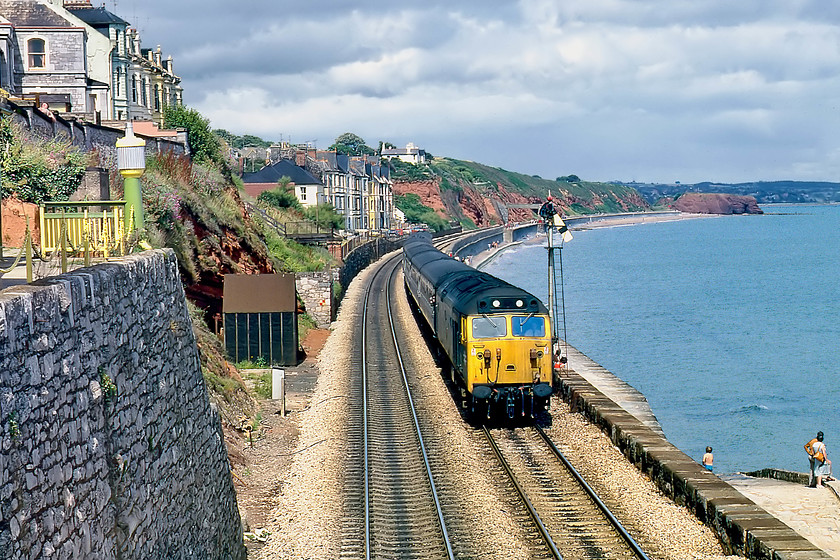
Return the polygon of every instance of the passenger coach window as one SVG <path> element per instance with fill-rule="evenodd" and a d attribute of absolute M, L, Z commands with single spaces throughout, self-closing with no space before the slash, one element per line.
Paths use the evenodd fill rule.
<path fill-rule="evenodd" d="M 544 318 L 531 316 L 512 316 L 512 333 L 514 336 L 531 337 L 545 337 L 545 323 Z"/>
<path fill-rule="evenodd" d="M 506 318 L 502 316 L 493 318 L 489 317 L 478 317 L 472 319 L 472 334 L 474 338 L 483 338 L 502 337 L 507 335 Z"/>

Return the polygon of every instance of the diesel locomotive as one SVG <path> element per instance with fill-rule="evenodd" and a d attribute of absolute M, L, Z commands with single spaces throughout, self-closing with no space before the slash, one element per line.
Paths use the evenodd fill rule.
<path fill-rule="evenodd" d="M 406 287 L 420 312 L 431 328 L 451 363 L 453 379 L 461 386 L 463 396 L 474 414 L 486 414 L 488 418 L 502 416 L 531 416 L 548 407 L 553 388 L 551 332 L 547 308 L 537 297 L 494 276 L 477 270 L 441 252 L 432 245 L 430 236 L 414 235 L 405 243 L 403 250 L 403 270 Z"/>

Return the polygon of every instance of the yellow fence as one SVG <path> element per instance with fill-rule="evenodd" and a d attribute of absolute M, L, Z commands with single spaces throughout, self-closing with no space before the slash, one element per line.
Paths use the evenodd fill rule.
<path fill-rule="evenodd" d="M 123 200 L 111 201 L 49 202 L 41 204 L 40 219 L 41 252 L 51 252 L 95 254 L 105 257 L 125 254 L 126 241 L 131 233 L 133 218 L 125 216 L 126 204 Z"/>

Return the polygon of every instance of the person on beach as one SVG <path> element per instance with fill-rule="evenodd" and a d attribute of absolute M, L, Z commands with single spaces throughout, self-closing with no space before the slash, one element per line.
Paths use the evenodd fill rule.
<path fill-rule="evenodd" d="M 713 459 L 714 461 L 712 450 L 713 450 L 711 446 L 707 446 L 706 451 L 702 458 L 701 464 L 709 471 L 713 471 Z"/>

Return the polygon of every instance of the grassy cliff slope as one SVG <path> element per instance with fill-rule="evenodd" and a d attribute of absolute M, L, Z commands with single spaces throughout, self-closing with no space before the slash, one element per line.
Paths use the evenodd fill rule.
<path fill-rule="evenodd" d="M 407 207 L 411 211 L 408 217 L 417 216 L 418 203 L 444 220 L 456 221 L 469 228 L 505 223 L 509 220 L 518 221 L 528 220 L 535 216 L 534 210 L 527 208 L 511 208 L 510 205 L 541 204 L 550 193 L 566 215 L 638 211 L 651 208 L 636 189 L 616 184 L 584 181 L 573 175 L 550 180 L 463 160 L 441 157 L 436 157 L 428 166 L 419 166 L 395 162 L 392 177 L 395 181 L 394 190 L 397 206 L 405 212 Z"/>

